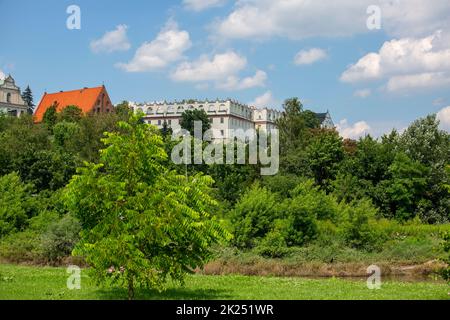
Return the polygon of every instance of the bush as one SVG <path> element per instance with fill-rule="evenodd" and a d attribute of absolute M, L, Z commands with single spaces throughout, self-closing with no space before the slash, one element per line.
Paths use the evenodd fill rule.
<path fill-rule="evenodd" d="M 340 229 L 344 239 L 349 246 L 360 249 L 365 249 L 371 251 L 379 248 L 381 243 L 384 241 L 385 234 L 377 228 L 375 219 L 378 214 L 378 210 L 373 206 L 370 200 L 366 199 L 354 202 L 347 205 L 345 204 L 341 204 L 341 209 L 340 216 L 341 214 Z"/>
<path fill-rule="evenodd" d="M 287 255 L 289 251 L 286 244 L 286 241 L 283 230 L 275 227 L 272 231 L 268 232 L 264 238 L 260 242 L 256 248 L 256 253 L 262 256 L 269 258 L 281 258 Z M 279 222 L 283 223 L 284 221 L 280 220 Z"/>
<path fill-rule="evenodd" d="M 315 185 L 313 180 L 306 180 L 297 185 L 297 187 L 291 192 L 291 196 L 296 199 L 296 203 L 301 203 L 303 208 L 307 211 L 310 216 L 320 220 L 330 220 L 335 221 L 338 214 L 338 204 L 335 197 L 332 195 L 327 195 L 325 191 L 321 190 Z"/>
<path fill-rule="evenodd" d="M 259 240 L 265 237 L 268 232 L 272 229 L 274 220 L 277 218 L 277 200 L 275 194 L 270 191 L 266 188 L 260 187 L 259 184 L 255 184 L 239 200 L 231 214 L 231 221 L 234 228 L 234 244 L 241 248 L 249 248 L 254 247 Z"/>
<path fill-rule="evenodd" d="M 300 246 L 316 238 L 318 233 L 318 230 L 316 222 L 316 212 L 309 207 L 307 202 L 304 202 L 304 198 L 300 197 L 297 197 L 291 200 L 287 198 L 281 207 L 282 213 L 285 218 L 285 222 L 283 226 L 287 246 Z"/>
<path fill-rule="evenodd" d="M 78 220 L 70 215 L 65 215 L 60 220 L 49 225 L 48 229 L 46 231 L 41 237 L 42 256 L 48 261 L 53 262 L 59 262 L 64 258 L 71 255 L 71 253 L 76 244 L 79 240 L 79 234 L 81 230 L 81 225 Z"/>
<path fill-rule="evenodd" d="M 0 244 L 0 257 L 14 263 L 22 262 L 45 263 L 52 263 L 50 264 L 60 263 L 63 258 L 70 256 L 72 249 L 79 240 L 80 224 L 76 219 L 69 215 L 65 215 L 61 217 L 56 213 L 45 211 L 44 212 L 28 221 L 29 226 L 26 230 L 11 234 L 3 238 Z"/>

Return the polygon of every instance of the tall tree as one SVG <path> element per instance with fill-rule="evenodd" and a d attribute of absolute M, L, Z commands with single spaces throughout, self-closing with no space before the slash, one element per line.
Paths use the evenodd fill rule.
<path fill-rule="evenodd" d="M 29 114 L 33 114 L 34 110 L 34 105 L 35 107 L 33 100 L 33 95 L 31 90 L 29 86 L 27 86 L 27 87 L 22 94 L 22 98 L 28 107 L 28 112 Z"/>
<path fill-rule="evenodd" d="M 182 118 L 180 122 L 180 127 L 190 132 L 191 136 L 194 136 L 194 123 L 199 120 L 202 124 L 202 134 L 203 134 L 208 130 L 211 128 L 211 121 L 208 116 L 206 112 L 204 110 L 194 109 L 192 110 L 187 110 L 182 114 Z"/>

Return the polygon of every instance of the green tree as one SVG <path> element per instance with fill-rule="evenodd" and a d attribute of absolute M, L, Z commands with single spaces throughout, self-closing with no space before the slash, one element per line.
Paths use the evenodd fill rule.
<path fill-rule="evenodd" d="M 198 267 L 202 267 L 211 256 L 210 245 L 230 237 L 227 233 L 210 213 L 216 202 L 210 197 L 212 178 L 199 174 L 187 178 L 167 169 L 164 165 L 168 155 L 164 151 L 162 139 L 157 129 L 140 121 L 140 115 L 130 117 L 129 123 L 119 122 L 120 132 L 109 133 L 103 141 L 107 148 L 102 150 L 99 164 L 88 163 L 80 170 L 67 187 L 65 198 L 69 212 L 80 220 L 82 227 L 81 240 L 75 249 L 74 253 L 85 257 L 96 280 L 101 283 L 117 283 L 127 288 L 129 300 L 133 298 L 135 287 L 140 286 L 153 287 L 161 291 L 169 278 L 182 282 L 186 273 Z"/>
<path fill-rule="evenodd" d="M 34 105 L 35 107 L 33 100 L 33 95 L 31 90 L 29 86 L 27 86 L 27 87 L 22 94 L 22 98 L 28 107 L 28 112 L 29 114 L 33 114 L 34 110 Z"/>
<path fill-rule="evenodd" d="M 181 117 L 180 124 L 181 128 L 186 130 L 190 132 L 191 136 L 194 136 L 194 122 L 199 121 L 202 123 L 202 135 L 208 130 L 211 128 L 211 121 L 208 116 L 206 112 L 203 110 L 198 109 L 194 109 L 192 110 L 188 110 L 184 111 Z"/>
<path fill-rule="evenodd" d="M 20 230 L 24 228 L 28 219 L 34 214 L 35 205 L 34 200 L 32 197 L 33 187 L 32 185 L 23 183 L 17 173 L 12 173 L 7 175 L 0 177 L 0 238 L 6 235 Z"/>
<path fill-rule="evenodd" d="M 45 112 L 43 116 L 43 122 L 51 131 L 53 128 L 53 127 L 57 122 L 58 117 L 57 112 L 57 106 L 58 105 L 54 104 L 48 108 Z"/>
<path fill-rule="evenodd" d="M 129 103 L 128 101 L 124 101 L 115 106 L 115 113 L 123 120 L 127 120 L 132 114 L 133 113 L 129 105 Z"/>
<path fill-rule="evenodd" d="M 69 105 L 69 106 L 64 107 L 58 115 L 58 120 L 59 122 L 63 121 L 68 122 L 79 122 L 80 120 L 83 116 L 83 111 L 77 106 L 73 105 Z"/>
<path fill-rule="evenodd" d="M 341 162 L 344 158 L 344 151 L 342 139 L 339 135 L 337 131 L 324 129 L 317 132 L 310 143 L 307 148 L 307 161 L 317 184 L 325 188 L 328 187 L 332 180 L 334 180 L 340 167 Z"/>

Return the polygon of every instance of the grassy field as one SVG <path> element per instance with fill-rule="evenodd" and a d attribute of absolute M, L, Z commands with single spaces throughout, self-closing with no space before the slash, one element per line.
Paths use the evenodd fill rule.
<path fill-rule="evenodd" d="M 188 277 L 185 287 L 173 286 L 163 293 L 151 290 L 137 290 L 135 299 L 155 299 L 159 300 L 172 299 L 198 300 L 205 299 L 218 299 L 231 300 L 235 299 L 252 300 L 261 300 L 272 299 L 277 300 L 302 299 L 337 299 L 342 300 L 365 299 L 449 299 L 448 293 L 450 289 L 447 284 L 438 282 L 384 282 L 380 290 L 368 290 L 365 280 L 345 280 L 333 278 L 317 280 L 297 278 L 254 277 L 248 276 L 212 276 L 194 275 Z M 125 290 L 110 288 L 104 289 L 96 287 L 84 271 L 82 275 L 81 290 L 68 290 L 66 286 L 67 274 L 65 268 L 36 267 L 8 265 L 0 265 L 0 300 L 11 299 L 41 299 L 48 300 L 59 299 L 68 300 L 75 299 L 79 300 L 88 299 L 126 299 L 127 295 Z"/>

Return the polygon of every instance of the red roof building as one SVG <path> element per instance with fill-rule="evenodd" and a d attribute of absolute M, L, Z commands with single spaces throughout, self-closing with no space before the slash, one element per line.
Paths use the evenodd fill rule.
<path fill-rule="evenodd" d="M 113 112 L 113 107 L 105 86 L 99 86 L 101 87 L 79 89 L 70 91 L 63 91 L 56 93 L 45 93 L 40 102 L 34 114 L 35 120 L 37 122 L 42 122 L 44 114 L 50 106 L 57 105 L 57 112 L 61 112 L 65 107 L 73 105 L 78 107 L 82 110 L 84 114 L 95 113 L 104 113 Z"/>

